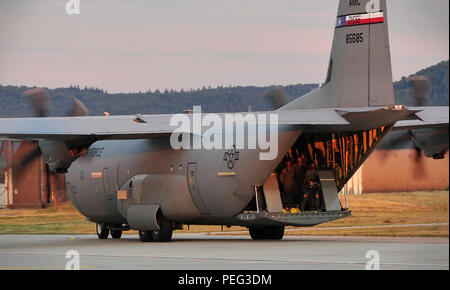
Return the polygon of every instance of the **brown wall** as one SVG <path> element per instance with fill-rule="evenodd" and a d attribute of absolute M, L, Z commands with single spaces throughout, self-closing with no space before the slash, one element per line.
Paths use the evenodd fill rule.
<path fill-rule="evenodd" d="M 22 142 L 16 153 L 13 157 L 13 206 L 41 206 L 41 201 L 40 197 L 41 193 L 39 179 L 40 158 L 38 158 L 29 163 L 26 167 L 20 168 L 19 164 L 29 153 L 36 148 L 36 144 Z"/>
<path fill-rule="evenodd" d="M 24 168 L 20 168 L 21 161 L 31 152 L 35 149 L 37 145 L 33 143 L 22 142 L 16 153 L 13 157 L 13 202 L 12 207 L 38 207 L 47 205 L 49 202 L 49 186 L 51 193 L 50 200 L 53 202 L 61 202 L 68 201 L 68 197 L 66 193 L 65 184 L 65 178 L 64 174 L 52 174 L 48 177 L 45 169 L 45 165 L 41 158 L 37 158 L 31 162 Z M 49 185 L 47 183 L 49 178 Z"/>
<path fill-rule="evenodd" d="M 408 149 L 391 151 L 389 150 L 378 150 L 373 153 L 363 166 L 361 171 L 362 189 L 362 193 L 385 192 L 402 192 L 447 190 L 449 187 L 449 157 L 446 153 L 446 158 L 442 160 L 436 160 L 429 158 L 421 158 L 419 164 L 417 161 L 417 154 L 415 150 Z"/>

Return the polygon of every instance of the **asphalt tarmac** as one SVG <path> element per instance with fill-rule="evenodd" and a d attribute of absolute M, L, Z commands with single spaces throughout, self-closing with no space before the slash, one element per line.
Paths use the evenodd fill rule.
<path fill-rule="evenodd" d="M 74 265 L 74 258 L 78 252 L 80 269 L 160 269 L 183 270 L 287 270 L 316 269 L 320 270 L 337 269 L 342 270 L 349 269 L 364 270 L 369 262 L 373 266 L 378 260 L 380 270 L 403 270 L 430 269 L 449 270 L 449 238 L 374 238 L 352 237 L 307 237 L 287 236 L 281 241 L 253 241 L 247 236 L 210 235 L 204 234 L 175 234 L 171 243 L 142 243 L 135 235 L 125 235 L 119 240 L 100 240 L 94 235 L 0 235 L 0 270 L 31 269 L 65 269 L 67 264 Z"/>

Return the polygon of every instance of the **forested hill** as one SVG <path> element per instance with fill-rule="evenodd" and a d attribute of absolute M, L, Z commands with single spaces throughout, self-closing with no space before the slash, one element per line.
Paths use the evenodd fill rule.
<path fill-rule="evenodd" d="M 243 112 L 248 110 L 249 102 L 254 111 L 272 110 L 269 100 L 264 96 L 271 87 L 228 87 L 208 88 L 186 91 L 176 91 L 170 90 L 149 92 L 112 94 L 98 88 L 80 88 L 76 86 L 66 88 L 50 89 L 51 103 L 51 116 L 64 116 L 70 107 L 72 95 L 78 98 L 89 108 L 91 115 L 102 115 L 105 111 L 113 115 L 136 114 L 179 113 L 201 104 L 203 112 Z M 0 85 L 0 117 L 33 117 L 33 111 L 28 101 L 21 96 L 30 87 L 6 86 Z M 432 86 L 430 105 L 449 105 L 449 99 L 449 62 L 446 61 L 418 72 L 417 74 L 426 76 L 431 80 Z M 411 90 L 406 77 L 393 84 L 398 104 L 412 105 Z M 290 100 L 297 98 L 318 87 L 318 84 L 298 84 L 284 87 Z"/>
<path fill-rule="evenodd" d="M 202 112 L 246 112 L 250 102 L 254 111 L 271 110 L 270 102 L 264 97 L 271 87 L 231 87 L 205 88 L 189 91 L 175 91 L 171 90 L 140 93 L 130 93 L 110 94 L 100 89 L 94 88 L 86 88 L 72 87 L 67 88 L 50 89 L 52 116 L 63 116 L 69 110 L 72 96 L 79 98 L 88 108 L 91 115 L 103 115 L 104 112 L 108 112 L 112 115 L 148 114 L 180 113 L 186 110 L 192 110 L 193 106 L 202 105 Z M 10 117 L 21 116 L 26 117 L 33 116 L 33 111 L 28 101 L 21 96 L 29 87 L 5 86 L 0 86 L 0 117 Z M 302 85 L 285 86 L 288 97 L 292 100 L 310 91 L 319 85 L 311 84 Z"/>

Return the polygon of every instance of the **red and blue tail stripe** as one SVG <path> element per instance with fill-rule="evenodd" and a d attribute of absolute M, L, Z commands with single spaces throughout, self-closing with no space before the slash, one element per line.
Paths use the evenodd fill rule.
<path fill-rule="evenodd" d="M 343 16 L 337 18 L 336 24 L 336 28 L 351 26 L 370 24 L 383 23 L 384 21 L 384 12 L 378 12 L 374 13 L 356 14 L 351 15 Z"/>

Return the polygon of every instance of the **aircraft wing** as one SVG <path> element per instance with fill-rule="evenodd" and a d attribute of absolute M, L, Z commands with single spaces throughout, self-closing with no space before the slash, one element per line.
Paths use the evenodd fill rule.
<path fill-rule="evenodd" d="M 0 119 L 0 139 L 19 140 L 30 140 L 34 141 L 47 140 L 69 142 L 80 139 L 99 140 L 152 139 L 166 137 L 170 135 L 177 127 L 170 126 L 170 119 L 176 115 L 127 115 L 125 116 L 99 116 L 65 117 L 29 118 L 8 118 Z M 335 111 L 330 109 L 322 110 L 295 111 L 277 112 L 263 112 L 267 114 L 273 113 L 278 115 L 279 123 L 285 125 L 320 125 L 325 126 L 348 125 L 348 122 Z M 244 117 L 249 113 L 241 113 Z M 187 117 L 192 118 L 192 115 L 186 115 Z"/>
<path fill-rule="evenodd" d="M 14 118 L 0 119 L 0 139 L 38 141 L 40 150 L 51 171 L 66 172 L 72 162 L 85 153 L 94 142 L 102 140 L 119 140 L 167 138 L 174 132 L 180 132 L 180 126 L 179 122 L 174 122 L 175 126 L 171 126 L 171 121 L 175 115 L 130 115 L 126 116 L 70 117 Z M 265 114 L 266 122 L 273 122 L 272 117 L 267 115 L 277 114 L 277 123 L 288 130 L 301 130 L 305 132 L 354 131 L 372 129 L 390 126 L 401 120 L 417 119 L 416 111 L 410 110 L 402 106 L 394 106 L 382 108 L 366 108 L 299 110 L 290 110 L 258 113 Z M 193 133 L 192 119 L 194 115 L 190 114 L 176 115 L 190 124 L 184 133 Z M 249 114 L 259 114 L 257 113 L 241 113 L 241 119 Z M 219 114 L 222 120 L 227 120 L 225 114 Z M 423 118 L 429 115 L 423 113 Z M 425 124 L 430 125 L 431 120 Z M 231 116 L 236 117 L 237 113 Z"/>
<path fill-rule="evenodd" d="M 76 139 L 85 138 L 96 140 L 131 139 L 158 138 L 166 136 L 172 133 L 173 129 L 169 127 L 171 115 L 155 115 L 150 117 L 146 117 L 146 121 L 143 120 L 143 116 L 137 115 L 128 115 L 126 116 L 110 116 L 64 117 L 32 118 L 10 118 L 0 119 L 0 139 L 27 140 L 36 140 L 71 141 Z"/>
<path fill-rule="evenodd" d="M 179 127 L 170 125 L 170 120 L 175 115 L 128 115 L 126 116 L 106 116 L 72 117 L 24 118 L 8 118 L 0 119 L 0 139 L 23 140 L 45 140 L 69 142 L 77 140 L 88 140 L 92 141 L 105 140 L 148 139 L 167 137 Z M 445 108 L 432 108 L 428 109 L 416 108 L 408 109 L 404 107 L 374 108 L 322 109 L 310 110 L 292 110 L 268 112 L 260 112 L 264 114 L 277 114 L 279 125 L 292 125 L 306 131 L 326 131 L 335 130 L 350 131 L 371 129 L 394 124 L 400 120 L 417 119 L 417 115 L 424 121 L 402 121 L 402 126 L 427 126 L 448 124 L 448 108 L 445 116 Z M 249 113 L 241 113 L 244 117 Z M 193 115 L 186 115 L 191 119 Z"/>

